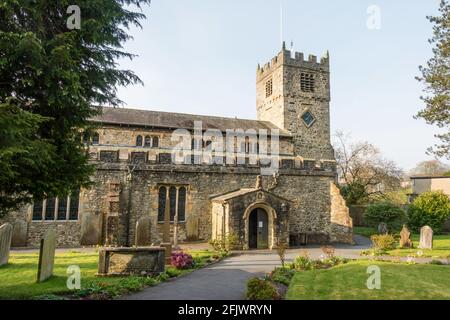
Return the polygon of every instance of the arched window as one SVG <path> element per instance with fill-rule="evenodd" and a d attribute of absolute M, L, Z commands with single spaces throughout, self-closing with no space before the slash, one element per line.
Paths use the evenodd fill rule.
<path fill-rule="evenodd" d="M 178 221 L 183 222 L 186 220 L 185 217 L 186 199 L 186 189 L 185 187 L 181 187 L 179 190 L 178 201 Z"/>
<path fill-rule="evenodd" d="M 153 137 L 152 140 L 152 148 L 159 148 L 159 138 L 157 137 Z"/>
<path fill-rule="evenodd" d="M 144 145 L 146 148 L 150 148 L 152 145 L 152 138 L 150 136 L 146 136 L 145 139 Z"/>
<path fill-rule="evenodd" d="M 54 220 L 55 218 L 55 203 L 56 199 L 54 198 L 50 198 L 52 199 L 47 199 L 46 204 L 45 220 Z"/>
<path fill-rule="evenodd" d="M 88 132 L 84 132 L 83 135 L 83 144 L 87 145 L 89 144 L 89 140 L 90 140 Z"/>
<path fill-rule="evenodd" d="M 80 190 L 75 190 L 70 197 L 69 220 L 77 221 L 78 220 L 79 210 L 79 198 Z"/>
<path fill-rule="evenodd" d="M 175 187 L 170 187 L 169 191 L 170 203 L 170 221 L 173 222 L 174 220 L 175 215 L 176 211 L 176 204 L 177 188 Z"/>
<path fill-rule="evenodd" d="M 165 209 L 166 193 L 166 187 L 161 187 L 159 188 L 158 203 L 158 222 L 164 222 Z"/>
<path fill-rule="evenodd" d="M 143 145 L 143 137 L 140 135 L 138 135 L 136 139 L 136 146 L 138 147 L 142 147 Z"/>
<path fill-rule="evenodd" d="M 99 133 L 97 132 L 95 132 L 93 136 L 92 143 L 94 145 L 99 145 Z"/>
<path fill-rule="evenodd" d="M 35 201 L 33 207 L 33 220 L 38 221 L 42 220 L 43 208 L 43 201 L 41 200 L 37 200 L 39 201 Z"/>

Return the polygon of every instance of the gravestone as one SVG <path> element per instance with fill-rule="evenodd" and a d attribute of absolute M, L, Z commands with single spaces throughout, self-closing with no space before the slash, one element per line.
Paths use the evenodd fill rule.
<path fill-rule="evenodd" d="M 53 275 L 53 271 L 55 255 L 56 243 L 56 233 L 52 228 L 46 232 L 44 236 L 41 240 L 40 247 L 38 269 L 37 282 L 43 282 L 48 279 Z"/>
<path fill-rule="evenodd" d="M 433 232 L 432 228 L 428 226 L 425 226 L 421 228 L 420 237 L 420 241 L 419 248 L 422 249 L 433 249 Z"/>
<path fill-rule="evenodd" d="M 187 225 L 186 223 L 187 233 L 187 240 L 190 241 L 195 241 L 199 240 L 199 219 L 197 216 L 189 215 L 187 219 Z"/>
<path fill-rule="evenodd" d="M 150 217 L 144 217 L 140 219 L 139 219 L 136 225 L 135 242 L 135 246 L 140 247 L 150 246 L 151 244 L 151 237 L 150 233 L 151 221 Z"/>
<path fill-rule="evenodd" d="M 383 222 L 378 225 L 378 233 L 383 235 L 388 234 L 388 227 L 386 223 Z"/>
<path fill-rule="evenodd" d="M 5 224 L 1 226 L 0 227 L 0 266 L 5 265 L 8 263 L 11 244 L 12 235 L 13 229 L 12 225 L 8 223 Z"/>
<path fill-rule="evenodd" d="M 26 221 L 22 220 L 17 220 L 14 222 L 13 229 L 11 245 L 13 247 L 26 247 L 27 238 L 28 224 Z"/>
<path fill-rule="evenodd" d="M 103 221 L 103 216 L 100 212 L 95 213 L 89 212 L 85 212 L 81 217 L 81 233 L 80 244 L 83 246 L 90 246 L 99 245 L 102 239 Z"/>
<path fill-rule="evenodd" d="M 400 233 L 401 238 L 400 239 L 400 247 L 403 248 L 412 248 L 413 246 L 411 239 L 410 241 L 410 236 L 411 234 L 406 225 L 404 225 L 402 230 Z"/>

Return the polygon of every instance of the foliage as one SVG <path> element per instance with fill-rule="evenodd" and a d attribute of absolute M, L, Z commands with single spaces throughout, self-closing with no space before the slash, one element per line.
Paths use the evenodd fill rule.
<path fill-rule="evenodd" d="M 227 234 L 223 237 L 217 239 L 211 240 L 210 239 L 210 244 L 216 252 L 228 253 L 231 250 L 239 243 L 239 239 L 238 239 L 237 235 L 230 233 L 228 234 Z"/>
<path fill-rule="evenodd" d="M 430 226 L 436 234 L 440 233 L 444 224 L 450 215 L 450 201 L 447 195 L 440 191 L 436 192 L 426 192 L 417 197 L 408 209 L 409 223 L 410 228 L 417 233 L 424 226 Z"/>
<path fill-rule="evenodd" d="M 179 251 L 177 252 L 173 252 L 171 256 L 171 265 L 177 268 L 178 269 L 188 269 L 194 266 L 194 260 L 192 256 L 192 255 Z"/>
<path fill-rule="evenodd" d="M 4 214 L 22 204 L 31 202 L 33 197 L 39 200 L 45 197 L 66 195 L 82 186 L 90 186 L 89 176 L 93 173 L 85 147 L 80 140 L 80 131 L 88 130 L 89 124 L 88 120 L 99 111 L 94 104 L 120 105 L 121 101 L 116 97 L 117 87 L 140 83 L 140 79 L 131 71 L 119 69 L 115 59 L 126 58 L 133 59 L 133 55 L 122 50 L 122 44 L 131 38 L 126 31 L 132 26 L 140 26 L 139 21 L 146 17 L 141 13 L 132 11 L 132 7 L 149 4 L 151 0 L 80 0 L 75 2 L 81 9 L 81 28 L 72 30 L 67 27 L 67 8 L 74 3 L 68 0 L 52 1 L 40 1 L 17 0 L 1 2 L 0 9 L 0 124 L 1 128 L 0 142 L 0 165 L 2 169 L 0 185 L 0 214 Z"/>
<path fill-rule="evenodd" d="M 377 228 L 380 223 L 386 223 L 390 232 L 400 230 L 404 223 L 406 222 L 407 218 L 406 212 L 401 208 L 389 202 L 381 202 L 379 203 L 373 204 L 368 207 L 364 215 L 364 221 L 371 227 Z"/>
<path fill-rule="evenodd" d="M 450 71 L 449 67 L 450 63 L 450 5 L 447 0 L 441 0 L 439 11 L 441 16 L 431 16 L 427 17 L 433 25 L 433 37 L 429 41 L 433 46 L 433 57 L 428 61 L 426 66 L 419 66 L 422 76 L 417 78 L 420 82 L 426 85 L 425 92 L 426 96 L 421 97 L 427 106 L 418 113 L 416 117 L 424 119 L 429 125 L 435 125 L 440 128 L 444 128 L 444 133 L 435 136 L 441 141 L 441 144 L 429 149 L 429 152 L 441 157 L 445 157 L 450 160 L 450 121 Z"/>
<path fill-rule="evenodd" d="M 376 250 L 382 251 L 386 251 L 391 250 L 396 248 L 396 244 L 397 242 L 394 236 L 389 234 L 385 234 L 387 235 L 372 235 L 371 239 L 373 246 Z"/>
<path fill-rule="evenodd" d="M 173 267 L 169 267 L 166 272 L 154 277 L 97 277 L 98 267 L 98 253 L 77 252 L 67 252 L 63 253 L 57 253 L 55 257 L 54 276 L 44 283 L 36 283 L 36 273 L 38 261 L 38 253 L 22 253 L 18 254 L 12 253 L 8 265 L 0 267 L 0 299 L 56 299 L 56 296 L 62 297 L 70 295 L 74 298 L 93 299 L 108 299 L 128 292 L 134 288 L 140 290 L 146 287 L 155 285 L 172 277 L 189 273 L 195 269 L 182 270 L 178 270 Z M 67 278 L 67 267 L 73 265 L 79 265 L 81 269 L 81 285 L 82 287 L 80 291 L 72 291 L 68 289 L 66 284 Z M 215 252 L 202 250 L 197 250 L 188 252 L 197 260 L 204 262 L 212 258 Z M 193 266 L 200 269 L 201 264 Z M 123 279 L 130 279 L 132 278 L 136 279 L 128 281 Z M 142 286 L 137 283 L 141 282 Z"/>
<path fill-rule="evenodd" d="M 282 267 L 283 268 L 275 268 L 275 269 L 270 275 L 270 277 L 273 282 L 282 284 L 288 286 L 291 280 L 295 273 L 295 270 Z"/>
<path fill-rule="evenodd" d="M 280 295 L 278 294 L 277 290 L 270 280 L 257 278 L 253 278 L 247 281 L 247 293 L 246 295 L 248 300 L 277 300 L 281 299 Z"/>
<path fill-rule="evenodd" d="M 285 254 L 288 247 L 288 243 L 287 245 L 286 241 L 279 241 L 277 245 L 277 253 L 279 257 L 283 268 L 284 268 L 285 264 Z"/>
<path fill-rule="evenodd" d="M 420 163 L 414 168 L 409 172 L 409 176 L 428 175 L 428 176 L 443 175 L 450 170 L 450 166 L 438 160 L 431 160 L 427 161 L 424 161 Z"/>
<path fill-rule="evenodd" d="M 331 246 L 322 246 L 321 249 L 326 258 L 330 259 L 334 257 L 335 253 L 335 248 Z"/>
<path fill-rule="evenodd" d="M 319 260 L 312 260 L 307 253 L 304 253 L 295 259 L 291 267 L 297 271 L 305 271 L 321 269 L 328 269 L 341 264 L 347 263 L 348 261 L 347 259 L 335 256 L 334 255 L 334 251 L 332 252 L 327 248 L 328 255 L 323 258 Z"/>
<path fill-rule="evenodd" d="M 334 147 L 336 154 L 336 158 L 338 166 L 339 184 L 341 192 L 348 205 L 362 204 L 366 203 L 372 198 L 378 196 L 384 196 L 387 192 L 399 190 L 402 172 L 393 161 L 384 159 L 378 149 L 368 142 L 360 142 L 353 144 L 349 144 L 343 133 L 337 132 Z"/>

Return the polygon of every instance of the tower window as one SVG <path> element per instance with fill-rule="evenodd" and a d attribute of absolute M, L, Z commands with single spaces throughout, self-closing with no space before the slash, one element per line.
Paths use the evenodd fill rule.
<path fill-rule="evenodd" d="M 311 127 L 314 123 L 316 119 L 310 111 L 308 111 L 304 113 L 301 118 L 302 118 L 307 127 Z"/>
<path fill-rule="evenodd" d="M 305 73 L 301 73 L 301 90 L 304 92 L 314 92 L 315 81 L 314 76 L 313 74 Z"/>
<path fill-rule="evenodd" d="M 266 82 L 266 98 L 271 96 L 273 92 L 273 80 L 271 79 Z"/>

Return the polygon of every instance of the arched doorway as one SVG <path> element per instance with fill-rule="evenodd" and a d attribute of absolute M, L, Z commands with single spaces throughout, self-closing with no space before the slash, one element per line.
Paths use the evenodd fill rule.
<path fill-rule="evenodd" d="M 269 220 L 267 211 L 261 208 L 257 208 L 252 210 L 249 216 L 248 227 L 248 239 L 249 249 L 269 249 Z"/>

